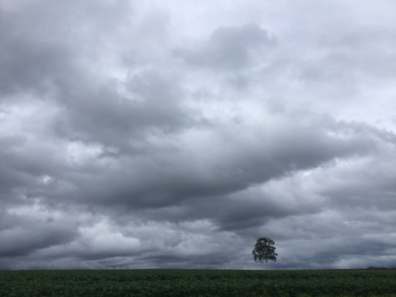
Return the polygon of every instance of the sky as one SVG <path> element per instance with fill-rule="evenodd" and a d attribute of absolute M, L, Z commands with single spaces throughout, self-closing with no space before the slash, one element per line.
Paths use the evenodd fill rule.
<path fill-rule="evenodd" d="M 252 251 L 258 238 L 267 237 L 275 241 L 277 261 L 269 263 L 269 269 L 340 269 L 396 266 L 396 108 L 396 2 L 392 0 L 233 0 L 227 1 L 131 0 L 14 0 L 0 2 L 0 269 L 132 269 L 155 268 L 228 269 L 264 269 L 265 265 L 253 262 Z"/>

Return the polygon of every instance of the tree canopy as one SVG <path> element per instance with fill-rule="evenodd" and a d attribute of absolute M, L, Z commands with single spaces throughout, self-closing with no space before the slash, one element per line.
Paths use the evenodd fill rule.
<path fill-rule="evenodd" d="M 266 267 L 268 270 L 268 260 L 270 260 L 276 262 L 276 257 L 279 254 L 275 253 L 276 247 L 274 246 L 275 242 L 272 240 L 268 238 L 259 238 L 256 243 L 252 252 L 255 261 L 261 263 L 265 262 L 266 263 Z"/>

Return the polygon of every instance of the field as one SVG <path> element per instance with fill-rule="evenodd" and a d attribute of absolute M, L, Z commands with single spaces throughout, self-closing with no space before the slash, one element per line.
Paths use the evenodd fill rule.
<path fill-rule="evenodd" d="M 175 296 L 220 296 L 228 297 L 235 296 L 334 296 L 396 296 L 396 270 L 382 271 L 360 270 L 274 271 L 222 270 L 178 270 L 174 269 L 166 270 L 156 269 L 154 270 L 65 270 L 25 271 L 0 271 L 0 296 L 96 296 Z"/>

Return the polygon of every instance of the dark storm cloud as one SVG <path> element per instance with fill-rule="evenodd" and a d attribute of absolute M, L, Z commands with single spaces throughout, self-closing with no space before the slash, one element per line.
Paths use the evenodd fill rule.
<path fill-rule="evenodd" d="M 394 247 L 395 171 L 394 166 L 396 138 L 392 124 L 385 129 L 375 113 L 388 120 L 392 113 L 386 107 L 395 91 L 389 82 L 396 69 L 388 62 L 395 52 L 390 48 L 395 39 L 386 40 L 393 30 L 383 19 L 369 30 L 362 12 L 353 28 L 331 9 L 328 14 L 338 16 L 331 32 L 320 21 L 309 29 L 300 21 L 306 15 L 297 15 L 282 3 L 268 7 L 269 15 L 252 2 L 247 3 L 248 19 L 235 1 L 230 4 L 236 15 L 230 19 L 192 21 L 198 15 L 187 13 L 192 19 L 183 26 L 183 15 L 175 14 L 176 8 L 166 4 L 147 6 L 138 1 L 64 2 L 20 0 L 9 4 L 0 4 L 0 269 L 63 268 L 259 268 L 251 259 L 251 250 L 257 237 L 265 236 L 274 239 L 279 251 L 278 268 L 363 268 L 367 266 L 395 266 Z M 286 24 L 300 23 L 301 27 L 288 29 L 255 16 L 256 10 L 270 21 L 272 12 L 287 11 L 290 15 L 280 17 Z M 324 7 L 316 3 L 319 12 Z"/>
<path fill-rule="evenodd" d="M 98 143 L 122 151 L 129 150 L 139 152 L 146 141 L 147 134 L 158 134 L 167 133 L 171 134 L 192 124 L 193 120 L 180 104 L 181 91 L 175 81 L 157 74 L 148 72 L 133 77 L 123 85 L 131 94 L 129 98 L 124 97 L 115 90 L 116 86 L 108 85 L 100 87 L 96 90 L 87 90 L 82 86 L 82 90 L 70 91 L 66 88 L 61 102 L 64 106 L 64 111 L 56 124 L 56 131 L 63 137 L 80 140 L 89 143 Z"/>
<path fill-rule="evenodd" d="M 308 264 L 311 269 L 320 268 L 332 268 L 332 263 L 338 263 L 344 268 L 350 265 L 357 268 L 368 268 L 370 262 L 364 260 L 367 257 L 379 258 L 378 255 L 392 255 L 393 249 L 393 242 L 383 242 L 382 240 L 368 239 L 352 236 L 348 238 L 338 238 L 334 236 L 331 238 L 322 238 L 321 243 L 324 246 L 317 246 L 313 248 L 308 248 L 309 244 L 309 240 L 301 241 L 301 248 L 306 250 L 305 254 L 302 253 L 289 263 L 290 266 L 297 268 Z M 378 259 L 378 262 L 371 262 L 379 266 L 393 267 L 396 263 L 393 261 Z M 281 268 L 286 268 L 283 264 L 279 264 Z M 298 244 L 296 244 L 296 249 L 298 249 Z M 362 249 L 362 245 L 367 248 Z"/>
<path fill-rule="evenodd" d="M 382 131 L 359 132 L 359 125 L 338 124 L 328 119 L 317 119 L 307 117 L 298 124 L 285 122 L 275 130 L 263 128 L 256 131 L 251 131 L 247 138 L 233 134 L 231 130 L 244 128 L 230 126 L 214 135 L 215 141 L 206 145 L 202 154 L 197 155 L 193 147 L 186 146 L 182 143 L 174 143 L 172 148 L 153 148 L 152 153 L 135 156 L 126 155 L 113 159 L 109 157 L 108 163 L 121 162 L 121 166 L 115 167 L 97 164 L 87 167 L 84 174 L 70 172 L 68 176 L 64 176 L 64 182 L 73 185 L 71 192 L 63 193 L 73 200 L 96 204 L 120 204 L 135 208 L 151 208 L 175 205 L 184 200 L 196 197 L 208 197 L 229 194 L 263 182 L 290 174 L 295 171 L 312 168 L 331 162 L 336 158 L 345 158 L 363 156 L 375 151 L 377 145 L 372 136 L 382 136 Z M 53 197 L 52 190 L 46 185 L 39 193 L 45 197 Z M 209 156 L 210 164 L 206 161 Z"/>
<path fill-rule="evenodd" d="M 37 250 L 42 249 L 56 245 L 63 245 L 72 242 L 77 237 L 77 227 L 75 223 L 74 224 L 69 222 L 59 222 L 51 220 L 44 221 L 31 219 L 16 215 L 10 214 L 2 211 L 0 219 L 0 242 L 1 240 L 0 253 L 1 257 L 13 257 L 27 255 Z"/>
<path fill-rule="evenodd" d="M 66 52 L 64 55 L 61 48 L 46 48 L 48 47 L 14 40 L 12 42 L 5 40 L 0 40 L 1 44 L 1 57 L 0 66 L 2 70 L 0 72 L 0 91 L 4 94 L 11 94 L 22 91 L 33 90 L 39 92 L 51 85 L 52 78 L 51 76 L 58 67 L 58 71 L 64 66 L 62 62 L 67 57 Z M 8 36 L 5 34 L 0 34 L 0 36 Z"/>
<path fill-rule="evenodd" d="M 87 49 L 86 45 L 96 40 L 107 38 L 120 19 L 118 15 L 122 12 L 130 11 L 130 3 L 126 1 L 118 1 L 112 5 L 103 2 L 96 5 L 92 3 L 82 3 L 78 1 L 70 1 L 61 4 L 50 1 L 22 1 L 7 8 L 8 4 L 2 4 L 6 7 L 0 11 L 0 91 L 4 94 L 12 94 L 16 92 L 23 92 L 36 91 L 43 95 L 59 81 L 74 74 L 68 72 L 75 67 L 76 59 L 79 55 L 77 51 L 81 54 L 88 54 L 95 57 L 95 50 L 88 53 L 83 51 Z M 94 33 L 98 28 L 102 29 L 100 35 Z M 24 9 L 17 9 L 19 4 Z M 101 19 L 100 15 L 107 16 Z"/>
<path fill-rule="evenodd" d="M 34 91 L 38 92 L 38 99 L 55 100 L 61 109 L 53 129 L 62 137 L 80 140 L 84 142 L 98 142 L 119 150 L 131 149 L 139 150 L 140 142 L 146 142 L 141 138 L 149 129 L 151 133 L 170 132 L 181 129 L 192 121 L 179 102 L 183 93 L 174 77 L 169 77 L 169 73 L 160 73 L 156 71 L 143 71 L 137 74 L 129 75 L 125 82 L 111 77 L 98 83 L 87 68 L 90 60 L 101 59 L 100 49 L 93 49 L 90 45 L 102 40 L 104 53 L 108 50 L 107 43 L 114 42 L 113 30 L 118 30 L 119 19 L 115 14 L 129 12 L 127 2 L 120 1 L 115 5 L 101 4 L 97 6 L 78 3 L 68 3 L 65 7 L 48 3 L 39 2 L 37 7 L 29 6 L 19 12 L 5 14 L 2 38 L 1 79 L 0 89 L 7 95 L 23 92 Z M 63 10 L 70 12 L 56 22 L 54 18 Z M 96 18 L 110 8 L 103 20 Z M 7 29 L 12 27 L 14 34 L 5 34 Z M 21 27 L 22 19 L 27 24 Z M 119 87 L 126 91 L 120 94 Z M 130 135 L 125 139 L 125 134 Z"/>

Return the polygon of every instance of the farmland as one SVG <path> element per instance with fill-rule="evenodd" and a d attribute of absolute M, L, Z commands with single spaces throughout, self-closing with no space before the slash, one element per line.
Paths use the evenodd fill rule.
<path fill-rule="evenodd" d="M 396 271 L 361 271 L 357 270 L 277 271 L 221 270 L 198 270 L 154 269 L 152 270 L 60 270 L 18 271 L 0 271 L 0 296 L 175 296 L 222 296 L 226 297 L 237 296 L 369 296 L 396 296 Z"/>

